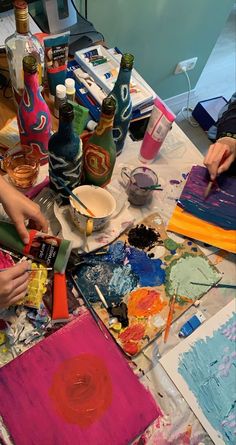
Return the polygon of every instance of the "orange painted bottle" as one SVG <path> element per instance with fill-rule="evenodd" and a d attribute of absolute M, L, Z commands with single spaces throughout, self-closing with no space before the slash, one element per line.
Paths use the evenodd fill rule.
<path fill-rule="evenodd" d="M 115 99 L 108 97 L 103 100 L 101 114 L 99 122 L 93 133 L 85 145 L 84 150 L 84 176 L 86 184 L 91 184 L 103 187 L 110 182 L 116 159 L 116 146 L 112 135 L 114 117 L 116 106 Z"/>

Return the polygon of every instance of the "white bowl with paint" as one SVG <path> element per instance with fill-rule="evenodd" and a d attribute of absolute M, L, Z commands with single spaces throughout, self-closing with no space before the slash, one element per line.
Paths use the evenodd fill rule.
<path fill-rule="evenodd" d="M 91 234 L 92 232 L 101 230 L 113 215 L 116 209 L 116 201 L 112 194 L 105 189 L 97 186 L 89 185 L 83 185 L 74 189 L 73 192 L 83 203 L 95 216 L 90 216 L 88 212 L 77 202 L 70 196 L 70 210 L 73 222 L 79 230 L 87 235 Z"/>

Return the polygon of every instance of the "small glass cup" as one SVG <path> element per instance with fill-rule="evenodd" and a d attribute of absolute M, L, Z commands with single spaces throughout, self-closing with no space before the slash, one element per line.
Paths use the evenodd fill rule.
<path fill-rule="evenodd" d="M 158 177 L 154 171 L 146 167 L 139 167 L 132 170 L 124 166 L 121 171 L 121 176 L 128 195 L 128 199 L 131 204 L 135 206 L 140 206 L 147 205 L 151 202 L 153 194 L 153 190 L 158 184 Z"/>
<path fill-rule="evenodd" d="M 4 158 L 4 168 L 8 175 L 12 183 L 17 187 L 24 189 L 32 187 L 36 182 L 38 177 L 40 165 L 39 159 L 35 151 L 31 147 L 25 146 L 20 146 L 18 151 L 8 155 Z"/>

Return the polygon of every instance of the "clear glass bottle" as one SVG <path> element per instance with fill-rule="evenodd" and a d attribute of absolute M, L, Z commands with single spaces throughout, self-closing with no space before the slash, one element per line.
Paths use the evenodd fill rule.
<path fill-rule="evenodd" d="M 5 40 L 5 45 L 9 68 L 10 75 L 14 97 L 17 103 L 19 104 L 24 88 L 24 80 L 22 66 L 22 61 L 23 57 L 30 54 L 34 56 L 38 63 L 39 84 L 41 86 L 43 82 L 44 66 L 44 50 L 40 43 L 35 36 L 32 35 L 29 29 L 29 19 L 28 6 L 25 0 L 15 0 L 14 7 L 16 26 L 16 32 Z"/>
<path fill-rule="evenodd" d="M 48 162 L 48 143 L 51 132 L 51 115 L 48 106 L 40 92 L 38 78 L 38 73 L 37 71 L 38 65 L 36 60 L 33 56 L 29 55 L 23 58 L 24 85 L 25 85 L 23 93 L 17 112 L 17 118 L 21 144 L 31 147 L 38 155 L 41 164 Z"/>
<path fill-rule="evenodd" d="M 65 205 L 69 203 L 68 192 L 63 187 L 61 181 L 64 181 L 66 186 L 71 190 L 77 187 L 81 182 L 83 159 L 83 155 L 82 142 L 79 136 L 73 131 L 73 121 L 74 117 L 73 106 L 67 102 L 59 108 L 59 126 L 58 131 L 51 136 L 48 146 L 49 154 L 49 168 L 50 186 L 60 197 Z M 57 180 L 58 176 L 61 180 Z"/>
<path fill-rule="evenodd" d="M 116 108 L 116 103 L 114 99 L 110 97 L 108 97 L 103 100 L 100 120 L 93 133 L 86 143 L 84 149 L 84 168 L 85 182 L 89 184 L 100 186 L 104 186 L 110 182 L 116 158 L 116 146 L 114 141 L 112 132 L 114 116 Z"/>
<path fill-rule="evenodd" d="M 114 120 L 113 131 L 113 135 L 116 146 L 116 152 L 118 156 L 122 151 L 132 115 L 132 105 L 130 93 L 130 85 L 131 73 L 133 66 L 134 61 L 134 57 L 132 54 L 124 53 L 121 59 L 119 73 L 113 89 L 108 95 L 116 100 L 116 111 Z"/>

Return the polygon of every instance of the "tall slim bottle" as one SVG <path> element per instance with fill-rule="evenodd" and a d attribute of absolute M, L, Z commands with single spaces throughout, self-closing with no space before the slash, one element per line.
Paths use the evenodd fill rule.
<path fill-rule="evenodd" d="M 8 61 L 10 75 L 13 92 L 15 100 L 19 105 L 24 87 L 24 80 L 22 66 L 22 61 L 23 57 L 30 54 L 34 56 L 38 63 L 39 84 L 42 86 L 44 66 L 44 50 L 40 43 L 35 36 L 31 34 L 29 27 L 29 20 L 28 5 L 26 1 L 20 0 L 16 0 L 14 3 L 14 9 L 16 26 L 16 30 L 14 34 L 8 37 L 5 41 L 6 53 Z"/>
<path fill-rule="evenodd" d="M 79 136 L 74 132 L 73 127 L 74 112 L 72 104 L 66 103 L 59 108 L 59 126 L 58 131 L 52 135 L 49 141 L 49 167 L 50 187 L 58 193 L 65 205 L 69 202 L 67 191 L 63 187 L 61 180 L 71 190 L 80 185 L 82 172 L 83 158 L 82 142 Z"/>
<path fill-rule="evenodd" d="M 118 76 L 115 84 L 113 90 L 109 93 L 109 97 L 115 98 L 116 104 L 116 111 L 114 121 L 113 131 L 113 135 L 116 146 L 116 154 L 119 155 L 123 148 L 128 130 L 132 114 L 132 105 L 130 93 L 130 84 L 131 74 L 133 66 L 134 60 L 134 55 L 126 53 L 122 55 Z"/>
<path fill-rule="evenodd" d="M 29 146 L 33 148 L 35 152 L 37 152 L 41 164 L 45 164 L 48 160 L 48 143 L 51 131 L 51 115 L 48 106 L 45 101 L 40 92 L 38 79 L 37 62 L 33 56 L 30 55 L 23 58 L 24 83 L 25 87 L 23 93 L 17 113 L 17 117 L 21 144 Z"/>
<path fill-rule="evenodd" d="M 99 122 L 92 135 L 88 140 L 84 148 L 84 171 L 85 181 L 87 184 L 91 184 L 99 186 L 104 186 L 110 182 L 116 158 L 116 148 L 112 133 L 113 123 L 116 106 L 115 99 L 108 97 L 103 100 L 101 114 Z"/>

